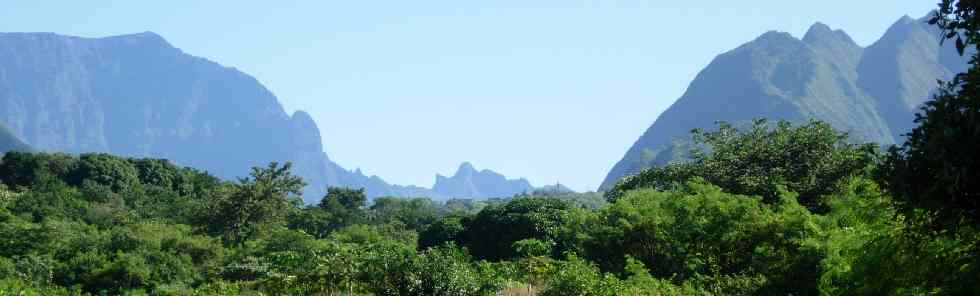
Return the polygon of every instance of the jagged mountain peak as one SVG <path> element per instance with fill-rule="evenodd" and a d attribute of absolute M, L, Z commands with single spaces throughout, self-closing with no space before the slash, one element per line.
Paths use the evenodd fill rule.
<path fill-rule="evenodd" d="M 816 36 L 830 34 L 834 32 L 831 27 L 824 23 L 818 21 L 811 25 L 804 36 L 804 40 L 808 38 L 805 36 Z"/>
<path fill-rule="evenodd" d="M 184 53 L 153 31 L 133 34 L 96 38 L 65 36 L 52 33 L 0 33 L 0 107 L 0 124 L 9 127 L 9 135 L 16 135 L 37 149 L 72 153 L 105 152 L 126 156 L 167 158 L 179 164 L 206 170 L 219 177 L 229 179 L 247 174 L 251 167 L 263 166 L 273 161 L 293 163 L 293 171 L 308 183 L 303 192 L 307 202 L 316 202 L 329 186 L 365 188 L 369 197 L 394 196 L 443 198 L 450 195 L 423 187 L 391 185 L 375 175 L 367 176 L 360 168 L 348 170 L 331 161 L 324 151 L 319 128 L 309 113 L 300 110 L 289 115 L 273 94 L 254 77 L 230 67 Z M 510 180 L 490 170 L 478 171 L 469 163 L 462 163 L 457 174 L 460 178 L 436 178 L 446 181 L 464 180 L 468 187 L 467 196 L 476 198 L 506 196 L 524 191 L 530 186 L 525 179 Z"/>
<path fill-rule="evenodd" d="M 893 25 L 905 25 L 918 22 L 917 21 L 917 20 L 908 15 L 904 15 L 898 19 Z"/>
<path fill-rule="evenodd" d="M 840 130 L 849 132 L 856 141 L 890 144 L 900 141 L 899 135 L 909 132 L 915 110 L 936 86 L 936 79 L 945 79 L 966 65 L 965 60 L 955 55 L 955 49 L 939 47 L 938 32 L 923 21 L 904 16 L 896 21 L 879 40 L 865 48 L 860 47 L 844 32 L 818 22 L 811 26 L 801 41 L 786 33 L 771 31 L 733 50 L 720 55 L 701 71 L 679 99 L 657 118 L 608 174 L 600 190 L 609 188 L 622 177 L 654 165 L 662 165 L 674 158 L 675 149 L 670 149 L 672 141 L 682 140 L 692 128 L 712 129 L 716 120 L 738 123 L 756 117 L 797 121 L 812 119 L 825 121 Z"/>
<path fill-rule="evenodd" d="M 803 38 L 802 41 L 809 44 L 813 44 L 825 42 L 834 42 L 843 44 L 847 46 L 858 47 L 860 46 L 844 31 L 841 29 L 834 30 L 829 26 L 821 22 L 816 22 L 808 29 Z"/>
<path fill-rule="evenodd" d="M 771 30 L 764 33 L 748 44 L 764 44 L 772 46 L 774 45 L 777 46 L 781 44 L 792 43 L 798 43 L 800 40 L 789 33 L 775 30 Z"/>
<path fill-rule="evenodd" d="M 301 110 L 298 110 L 294 112 L 292 116 L 291 116 L 293 120 L 300 121 L 306 123 L 313 123 L 315 124 L 313 119 L 311 115 L 305 111 Z"/>
<path fill-rule="evenodd" d="M 458 168 L 455 174 L 457 176 L 476 173 L 477 171 L 473 165 L 469 162 L 462 162 Z"/>
<path fill-rule="evenodd" d="M 886 31 L 883 35 L 876 43 L 885 42 L 893 40 L 906 38 L 909 34 L 913 34 L 917 32 L 924 32 L 928 31 L 928 27 L 927 20 L 917 20 L 907 15 L 905 15 L 894 22 Z"/>
<path fill-rule="evenodd" d="M 515 179 L 508 179 L 503 175 L 487 169 L 482 170 L 478 170 L 469 162 L 462 162 L 453 177 L 447 177 L 440 175 L 436 175 L 436 181 L 431 190 L 440 196 L 454 198 L 493 197 L 507 197 L 520 192 L 530 192 L 535 189 L 525 178 Z"/>
<path fill-rule="evenodd" d="M 879 40 L 867 47 L 857 70 L 859 74 L 858 84 L 871 95 L 878 99 L 880 112 L 892 128 L 893 136 L 899 142 L 914 125 L 912 121 L 920 105 L 927 100 L 936 86 L 936 80 L 944 80 L 965 69 L 966 59 L 958 55 L 950 43 L 941 44 L 938 30 L 927 23 L 929 15 L 920 19 L 904 16 L 893 23 Z"/>

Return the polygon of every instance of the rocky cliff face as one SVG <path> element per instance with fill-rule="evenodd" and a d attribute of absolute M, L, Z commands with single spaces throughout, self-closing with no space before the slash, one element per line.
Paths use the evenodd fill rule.
<path fill-rule="evenodd" d="M 275 96 L 254 78 L 237 70 L 182 52 L 154 33 L 147 33 L 101 38 L 81 38 L 45 33 L 0 33 L 0 125 L 8 126 L 11 139 L 22 139 L 39 150 L 75 153 L 104 152 L 125 156 L 164 158 L 183 165 L 199 168 L 226 179 L 247 175 L 252 166 L 262 166 L 273 161 L 294 163 L 294 171 L 308 183 L 303 195 L 307 202 L 318 202 L 328 186 L 365 188 L 369 196 L 423 196 L 436 198 L 452 196 L 481 197 L 500 197 L 522 192 L 523 187 L 496 181 L 504 177 L 488 171 L 473 174 L 474 180 L 446 181 L 469 183 L 466 191 L 444 191 L 412 186 L 391 185 L 378 177 L 344 169 L 332 161 L 324 152 L 318 127 L 309 115 L 303 111 L 287 114 Z M 485 175 L 492 176 L 492 181 L 483 180 Z"/>
<path fill-rule="evenodd" d="M 331 162 L 323 152 L 319 130 L 306 112 L 286 113 L 274 95 L 252 77 L 235 69 L 183 53 L 156 34 L 148 33 L 93 39 L 42 33 L 0 33 L 0 123 L 5 124 L 16 135 L 41 151 L 86 152 L 106 152 L 126 156 L 166 158 L 182 165 L 197 167 L 223 178 L 247 175 L 250 167 L 263 165 L 272 161 L 294 161 L 297 173 L 311 184 L 305 190 L 307 200 L 318 200 L 327 185 L 345 186 L 343 176 L 350 173 Z"/>
<path fill-rule="evenodd" d="M 742 122 L 758 117 L 796 121 L 815 119 L 825 121 L 839 129 L 850 132 L 855 141 L 889 144 L 901 143 L 903 134 L 911 130 L 914 113 L 935 87 L 937 79 L 947 79 L 965 68 L 966 59 L 959 57 L 951 46 L 939 47 L 938 33 L 922 20 L 903 17 L 891 27 L 881 39 L 867 48 L 860 47 L 842 30 L 833 30 L 821 23 L 814 24 L 801 40 L 786 33 L 769 32 L 750 42 L 715 58 L 692 82 L 683 96 L 664 112 L 627 152 L 608 174 L 601 189 L 611 186 L 622 177 L 651 166 L 682 158 L 686 150 L 684 141 L 691 129 L 698 128 L 711 129 L 715 121 Z"/>

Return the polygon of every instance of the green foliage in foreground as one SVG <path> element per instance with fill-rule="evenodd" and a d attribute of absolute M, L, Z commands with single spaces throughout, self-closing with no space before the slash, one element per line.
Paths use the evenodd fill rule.
<path fill-rule="evenodd" d="M 679 282 L 697 280 L 701 277 L 736 276 L 761 277 L 767 280 L 755 290 L 762 294 L 816 295 L 816 278 L 819 273 L 818 263 L 823 256 L 819 239 L 822 231 L 820 218 L 798 204 L 794 194 L 783 192 L 779 203 L 775 205 L 764 204 L 761 198 L 724 193 L 721 188 L 695 180 L 677 191 L 665 192 L 648 189 L 629 192 L 612 206 L 600 212 L 595 222 L 588 224 L 586 232 L 597 236 L 584 243 L 585 254 L 606 269 L 619 270 L 625 266 L 624 255 L 637 259 L 650 268 L 651 274 L 658 278 L 669 278 Z"/>
<path fill-rule="evenodd" d="M 866 173 L 877 159 L 874 145 L 859 145 L 848 143 L 848 135 L 836 131 L 826 123 L 814 121 L 797 126 L 785 121 L 772 124 L 763 119 L 757 119 L 748 128 L 740 129 L 722 122 L 717 131 L 708 132 L 697 130 L 693 131 L 693 140 L 699 148 L 692 151 L 692 160 L 646 170 L 637 175 L 625 178 L 606 194 L 611 201 L 620 198 L 626 191 L 647 187 L 668 190 L 680 185 L 692 178 L 698 177 L 724 188 L 731 193 L 762 196 L 767 202 L 775 203 L 780 200 L 777 185 L 783 185 L 788 190 L 799 194 L 799 202 L 814 211 L 825 212 L 827 207 L 822 197 L 835 191 L 840 182 L 854 176 Z"/>
<path fill-rule="evenodd" d="M 774 184 L 777 199 L 733 193 L 731 189 L 694 176 L 669 188 L 641 188 L 625 191 L 615 202 L 594 208 L 552 196 L 521 196 L 489 204 L 478 212 L 459 211 L 425 199 L 380 198 L 368 204 L 360 190 L 332 188 L 319 205 L 303 206 L 295 194 L 302 181 L 291 174 L 289 164 L 254 169 L 249 177 L 227 182 L 159 160 L 122 158 L 106 155 L 33 154 L 10 152 L 0 162 L 0 274 L 0 295 L 493 295 L 513 290 L 532 291 L 541 295 L 806 295 L 963 294 L 980 284 L 977 254 L 980 231 L 968 225 L 941 232 L 928 231 L 919 216 L 909 216 L 872 180 L 858 175 L 841 180 L 821 199 L 827 210 L 813 213 L 784 184 Z M 910 215 L 929 215 L 928 210 Z"/>

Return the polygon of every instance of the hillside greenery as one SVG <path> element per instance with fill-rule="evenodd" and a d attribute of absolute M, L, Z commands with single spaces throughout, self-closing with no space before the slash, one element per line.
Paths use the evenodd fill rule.
<path fill-rule="evenodd" d="M 672 164 L 689 172 L 647 182 L 623 182 L 608 203 L 597 194 L 536 192 L 507 199 L 479 202 L 457 200 L 440 203 L 426 199 L 381 198 L 368 202 L 363 189 L 330 188 L 318 204 L 305 205 L 298 195 L 304 181 L 290 173 L 290 163 L 254 168 L 249 176 L 227 182 L 195 169 L 176 166 L 165 160 L 124 158 L 103 154 L 79 155 L 9 152 L 0 161 L 0 258 L 0 295 L 737 295 L 810 295 L 963 294 L 980 284 L 977 255 L 980 232 L 967 216 L 945 231 L 935 231 L 930 208 L 906 211 L 909 204 L 895 198 L 882 170 L 893 168 L 881 153 L 861 145 L 840 145 L 840 134 L 817 121 L 806 125 L 756 125 L 754 129 L 733 131 L 705 142 L 707 150 L 692 163 L 710 163 L 712 168 L 729 173 L 758 166 L 785 173 L 781 166 L 789 162 L 805 168 L 819 168 L 834 155 L 857 155 L 862 161 L 844 173 L 785 175 L 752 184 L 710 179 L 690 163 Z M 774 151 L 805 143 L 810 153 L 783 153 L 795 161 L 773 162 L 771 157 L 731 158 L 725 146 L 751 144 L 745 151 Z M 813 184 L 833 184 L 815 193 Z M 762 130 L 770 141 L 757 141 Z M 819 212 L 804 201 L 820 205 Z M 820 198 L 804 198 L 800 191 Z"/>

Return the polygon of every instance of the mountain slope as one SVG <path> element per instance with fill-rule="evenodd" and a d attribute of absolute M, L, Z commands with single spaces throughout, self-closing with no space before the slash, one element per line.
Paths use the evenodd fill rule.
<path fill-rule="evenodd" d="M 715 58 L 692 82 L 683 96 L 658 117 L 608 174 L 600 189 L 608 188 L 621 178 L 645 168 L 681 158 L 687 151 L 685 140 L 690 130 L 696 128 L 712 129 L 715 121 L 744 122 L 756 117 L 797 121 L 819 119 L 848 132 L 858 141 L 892 144 L 901 141 L 901 135 L 909 131 L 914 112 L 936 86 L 935 79 L 947 79 L 965 65 L 965 60 L 954 55 L 953 48 L 938 46 L 938 37 L 923 21 L 904 17 L 893 25 L 882 39 L 867 48 L 860 48 L 844 31 L 834 31 L 822 23 L 813 24 L 802 40 L 785 33 L 769 32 L 750 42 Z"/>
<path fill-rule="evenodd" d="M 0 157 L 4 153 L 10 151 L 24 151 L 29 152 L 34 150 L 31 147 L 22 141 L 7 128 L 0 124 Z"/>
<path fill-rule="evenodd" d="M 254 78 L 237 70 L 182 52 L 154 33 L 147 33 L 101 38 L 83 38 L 44 33 L 0 33 L 0 124 L 8 126 L 12 139 L 23 139 L 39 150 L 74 153 L 103 152 L 126 156 L 166 158 L 179 164 L 199 168 L 226 179 L 246 175 L 252 166 L 263 166 L 271 161 L 294 162 L 294 172 L 308 183 L 303 195 L 307 202 L 318 202 L 327 186 L 365 188 L 369 197 L 388 196 L 426 196 L 435 198 L 462 195 L 479 198 L 522 192 L 485 188 L 480 181 L 473 191 L 461 192 L 432 190 L 420 187 L 391 185 L 380 178 L 345 169 L 333 162 L 323 151 L 320 131 L 310 115 L 303 111 L 287 114 L 274 95 Z"/>
<path fill-rule="evenodd" d="M 180 164 L 204 169 L 222 178 L 231 178 L 247 174 L 249 168 L 273 161 L 297 161 L 298 173 L 311 184 L 306 190 L 308 196 L 317 196 L 331 179 L 319 177 L 340 174 L 323 165 L 300 165 L 307 162 L 304 156 L 323 157 L 319 139 L 308 136 L 320 134 L 306 113 L 287 114 L 272 93 L 250 76 L 207 60 L 188 55 L 173 47 L 157 34 L 148 33 L 93 39 L 38 33 L 0 33 L 0 121 L 31 145 L 42 151 L 85 152 L 105 152 L 127 156 L 147 156 L 170 159 Z"/>
<path fill-rule="evenodd" d="M 939 30 L 925 22 L 926 18 L 915 20 L 906 16 L 900 19 L 888 29 L 882 38 L 868 47 L 857 69 L 859 75 L 858 84 L 878 100 L 878 107 L 885 119 L 893 129 L 895 139 L 903 139 L 903 134 L 910 132 L 913 126 L 914 115 L 936 87 L 936 79 L 949 79 L 956 73 L 964 72 L 967 65 L 949 43 L 943 49 L 938 41 Z"/>

